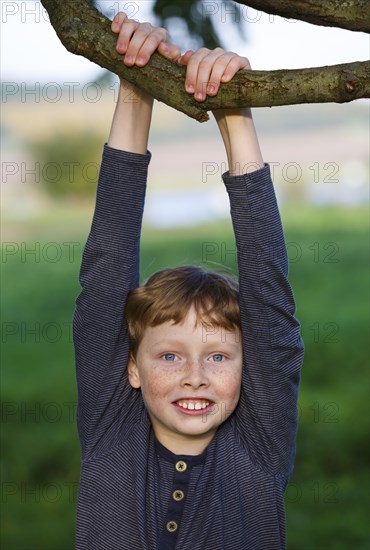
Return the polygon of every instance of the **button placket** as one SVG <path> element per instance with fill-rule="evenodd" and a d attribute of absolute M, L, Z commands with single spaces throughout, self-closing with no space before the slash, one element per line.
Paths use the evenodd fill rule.
<path fill-rule="evenodd" d="M 165 528 L 162 537 L 162 542 L 166 544 L 166 548 L 175 548 L 178 533 L 181 527 L 181 518 L 183 513 L 188 487 L 190 480 L 190 476 L 191 466 L 184 460 L 179 460 L 173 465 L 175 472 L 173 482 L 173 487 L 170 494 L 170 499 L 165 520 Z"/>

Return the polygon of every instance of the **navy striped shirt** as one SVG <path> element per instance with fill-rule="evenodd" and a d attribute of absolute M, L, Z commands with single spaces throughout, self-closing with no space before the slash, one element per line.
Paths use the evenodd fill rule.
<path fill-rule="evenodd" d="M 297 398 L 303 351 L 299 322 L 294 318 L 295 308 L 293 295 L 287 279 L 288 263 L 282 228 L 268 165 L 248 175 L 230 177 L 227 173 L 223 177 L 230 199 L 232 220 L 237 244 L 243 345 L 243 367 L 241 397 L 236 409 L 218 429 L 214 439 L 200 456 L 175 455 L 156 440 L 140 392 L 129 385 L 126 370 L 129 350 L 127 327 L 123 313 L 128 292 L 139 285 L 139 246 L 148 167 L 150 156 L 116 150 L 105 145 L 100 174 L 95 212 L 83 257 L 80 275 L 82 290 L 77 300 L 74 321 L 74 331 L 78 392 L 78 425 L 82 454 L 77 516 L 76 549 L 81 550 L 270 550 L 286 548 L 284 494 L 293 466 L 297 425 Z"/>

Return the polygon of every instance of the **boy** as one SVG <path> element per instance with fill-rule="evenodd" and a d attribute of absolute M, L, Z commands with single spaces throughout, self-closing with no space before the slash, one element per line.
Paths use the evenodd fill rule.
<path fill-rule="evenodd" d="M 147 145 L 153 98 L 126 83 L 122 86 L 101 168 L 94 219 L 83 257 L 80 276 L 82 291 L 77 300 L 74 325 L 78 387 L 78 425 L 82 451 L 82 461 L 77 520 L 77 550 L 268 550 L 285 548 L 284 492 L 293 466 L 297 420 L 297 395 L 303 348 L 298 323 L 294 317 L 294 300 L 287 279 L 287 260 L 283 234 L 268 167 L 263 162 L 249 109 L 214 112 L 225 145 L 230 170 L 223 177 L 230 198 L 232 219 L 237 243 L 240 287 L 230 278 L 190 266 L 166 270 L 151 277 L 144 287 L 139 288 L 139 242 L 149 155 Z M 228 51 L 201 49 L 181 56 L 177 47 L 167 42 L 167 31 L 130 20 L 120 12 L 112 22 L 112 30 L 118 34 L 117 51 L 125 55 L 124 64 L 143 66 L 154 51 L 186 65 L 185 89 L 199 101 L 217 93 L 220 83 L 229 81 L 239 69 L 249 68 L 248 60 Z M 124 101 L 124 94 L 130 88 L 130 101 Z"/>

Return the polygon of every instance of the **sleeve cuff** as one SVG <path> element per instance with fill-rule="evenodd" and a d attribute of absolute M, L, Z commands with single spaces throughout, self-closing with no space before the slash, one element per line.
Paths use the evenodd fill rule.
<path fill-rule="evenodd" d="M 149 151 L 145 154 L 138 153 L 127 151 L 122 150 L 114 148 L 105 143 L 103 151 L 103 157 L 108 159 L 115 163 L 126 163 L 131 162 L 137 164 L 141 164 L 145 166 L 148 166 L 151 159 L 151 152 Z"/>
<path fill-rule="evenodd" d="M 247 190 L 250 196 L 257 194 L 261 195 L 269 189 L 273 189 L 273 185 L 271 180 L 270 167 L 266 162 L 263 167 L 252 172 L 236 176 L 230 176 L 229 172 L 223 173 L 222 178 L 227 190 L 230 195 L 244 195 Z"/>

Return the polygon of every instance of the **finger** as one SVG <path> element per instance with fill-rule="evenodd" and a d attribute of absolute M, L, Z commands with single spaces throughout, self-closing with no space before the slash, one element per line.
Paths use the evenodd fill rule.
<path fill-rule="evenodd" d="M 187 64 L 185 83 L 185 88 L 188 93 L 195 93 L 197 81 L 199 66 L 202 61 L 210 52 L 210 50 L 205 48 L 200 48 L 189 57 Z"/>
<path fill-rule="evenodd" d="M 165 57 L 172 60 L 177 61 L 181 58 L 181 54 L 180 50 L 176 45 L 166 42 L 162 41 L 157 48 L 159 53 Z"/>
<path fill-rule="evenodd" d="M 153 28 L 150 24 L 150 27 L 140 27 L 134 34 L 130 42 L 125 58 L 125 64 L 128 57 L 130 64 L 136 64 L 143 67 L 149 60 L 151 56 L 158 48 L 162 41 L 167 40 L 167 31 L 162 28 Z"/>
<path fill-rule="evenodd" d="M 225 68 L 224 72 L 221 78 L 221 82 L 229 82 L 235 75 L 239 70 L 246 69 L 252 69 L 249 61 L 247 58 L 238 56 L 234 53 L 234 57 L 231 58 L 228 64 Z"/>
<path fill-rule="evenodd" d="M 127 20 L 127 15 L 123 12 L 118 12 L 115 16 L 112 21 L 111 28 L 112 31 L 116 33 L 119 33 L 121 29 L 122 25 L 125 20 Z"/>
<path fill-rule="evenodd" d="M 152 31 L 153 28 L 150 23 L 143 23 L 139 24 L 132 35 L 127 48 L 124 60 L 125 65 L 131 66 L 135 64 L 137 56 L 148 36 Z"/>
<path fill-rule="evenodd" d="M 120 29 L 118 38 L 117 40 L 116 49 L 120 54 L 125 54 L 129 45 L 131 39 L 134 33 L 138 28 L 140 24 L 137 22 L 130 20 L 126 18 L 123 22 Z"/>
<path fill-rule="evenodd" d="M 194 51 L 190 50 L 189 50 L 183 54 L 177 61 L 178 63 L 183 65 L 187 65 L 189 60 L 194 53 Z"/>
<path fill-rule="evenodd" d="M 228 52 L 222 52 L 218 57 L 213 60 L 213 63 L 206 88 L 206 93 L 209 95 L 216 95 L 218 92 L 222 77 L 227 66 L 230 61 L 235 54 Z"/>
<path fill-rule="evenodd" d="M 203 58 L 199 64 L 194 96 L 196 100 L 203 101 L 206 97 L 207 93 L 207 89 L 210 85 L 210 79 L 213 68 L 218 59 L 223 57 L 226 53 L 220 48 L 216 48 Z M 218 84 L 216 81 L 213 86 L 218 89 Z"/>
<path fill-rule="evenodd" d="M 225 73 L 225 71 L 234 57 L 237 55 L 232 52 L 226 52 L 218 56 L 214 61 L 209 79 L 206 90 L 207 95 L 217 95 L 221 81 L 223 82 L 222 78 Z"/>

